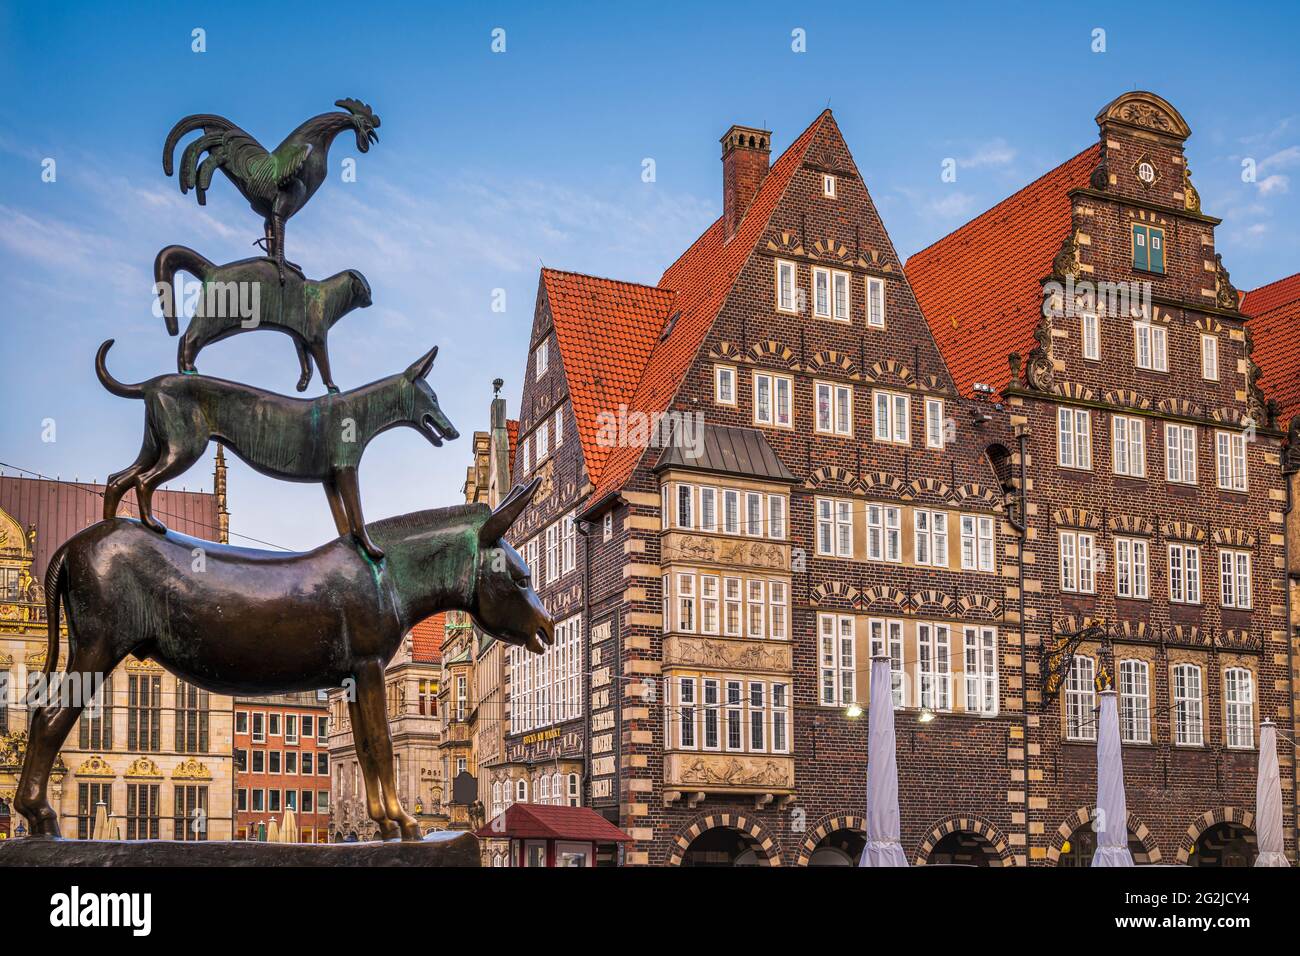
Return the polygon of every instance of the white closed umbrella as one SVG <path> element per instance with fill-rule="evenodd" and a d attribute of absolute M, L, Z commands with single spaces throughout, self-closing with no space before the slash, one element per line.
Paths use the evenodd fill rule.
<path fill-rule="evenodd" d="M 881 655 L 872 658 L 870 686 L 868 758 L 867 839 L 858 864 L 862 867 L 904 867 L 908 865 L 900 840 L 901 828 L 898 794 L 898 777 L 890 657 Z"/>
<path fill-rule="evenodd" d="M 105 840 L 109 838 L 109 824 L 107 808 L 105 802 L 101 800 L 96 806 L 91 840 Z"/>
<path fill-rule="evenodd" d="M 1286 867 L 1290 865 L 1284 853 L 1284 841 L 1281 786 L 1276 743 L 1276 728 L 1270 720 L 1265 720 L 1261 726 L 1258 761 L 1256 808 L 1255 820 L 1259 850 L 1255 863 L 1255 867 Z"/>
<path fill-rule="evenodd" d="M 1093 824 L 1097 837 L 1097 845 L 1090 865 L 1094 867 L 1131 867 L 1135 865 L 1128 848 L 1127 813 L 1116 691 L 1109 688 L 1101 693 L 1097 743 L 1097 793 L 1096 816 Z"/>

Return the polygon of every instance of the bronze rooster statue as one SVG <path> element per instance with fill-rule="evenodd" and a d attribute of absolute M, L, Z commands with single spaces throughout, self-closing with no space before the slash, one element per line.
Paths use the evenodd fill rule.
<path fill-rule="evenodd" d="M 355 132 L 357 149 L 364 154 L 373 142 L 378 142 L 377 128 L 382 124 L 369 105 L 354 99 L 339 99 L 335 104 L 347 112 L 328 112 L 309 119 L 292 132 L 273 152 L 268 152 L 254 137 L 223 117 L 211 114 L 194 114 L 181 119 L 168 134 L 163 151 L 163 171 L 170 177 L 173 173 L 173 155 L 180 138 L 199 128 L 204 134 L 190 143 L 182 154 L 179 183 L 182 194 L 195 187 L 199 204 L 206 205 L 206 193 L 216 169 L 220 169 L 264 220 L 266 253 L 277 262 L 281 283 L 284 279 L 285 251 L 284 238 L 285 222 L 308 202 L 328 174 L 328 150 L 335 137 L 348 129 Z"/>

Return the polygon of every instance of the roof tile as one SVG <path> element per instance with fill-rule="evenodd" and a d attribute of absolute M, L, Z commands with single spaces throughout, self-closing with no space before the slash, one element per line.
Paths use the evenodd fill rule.
<path fill-rule="evenodd" d="M 1300 272 L 1246 293 L 1239 310 L 1248 317 L 1248 326 L 1254 345 L 1251 357 L 1264 373 L 1259 382 L 1267 396 L 1277 402 L 1280 411 L 1279 420 L 1284 426 L 1300 411 Z"/>

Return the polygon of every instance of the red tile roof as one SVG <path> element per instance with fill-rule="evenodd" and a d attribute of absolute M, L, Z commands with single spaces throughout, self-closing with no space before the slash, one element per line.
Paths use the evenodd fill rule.
<path fill-rule="evenodd" d="M 412 660 L 419 663 L 438 663 L 441 659 L 441 650 L 445 634 L 445 613 L 439 613 L 418 623 L 411 629 L 412 643 Z"/>
<path fill-rule="evenodd" d="M 665 289 L 543 268 L 541 279 L 549 304 L 588 471 L 593 482 L 597 481 L 613 447 L 597 443 L 597 417 L 602 411 L 617 414 L 619 405 L 629 401 L 673 305 L 673 294 Z"/>
<path fill-rule="evenodd" d="M 1284 428 L 1300 410 L 1300 272 L 1246 293 L 1241 302 L 1240 311 L 1249 317 L 1247 325 L 1253 341 L 1252 357 L 1263 373 L 1259 383 L 1267 396 L 1279 404 L 1279 422 Z"/>
<path fill-rule="evenodd" d="M 1024 359 L 1034 345 L 1033 336 L 1042 316 L 1042 280 L 1051 273 L 1053 261 L 1071 228 L 1072 204 L 1068 191 L 1087 186 L 1091 173 L 1100 160 L 1099 143 L 1068 160 L 934 244 L 908 258 L 904 271 L 959 391 L 970 396 L 977 381 L 1000 390 L 1009 382 L 1008 355 L 1017 351 Z"/>
<path fill-rule="evenodd" d="M 477 831 L 476 835 L 483 838 L 506 838 L 592 841 L 600 843 L 631 842 L 630 836 L 590 808 L 513 803 L 502 813 Z"/>
<path fill-rule="evenodd" d="M 628 408 L 648 414 L 663 411 L 670 404 L 689 366 L 722 307 L 738 275 L 767 229 L 768 221 L 822 124 L 835 122 L 827 109 L 792 143 L 769 170 L 731 240 L 723 242 L 723 218 L 717 219 L 665 273 L 658 286 L 675 294 L 674 311 L 681 313 L 668 336 L 656 341 Z M 593 476 L 596 487 L 593 502 L 619 487 L 631 476 L 644 449 L 630 446 L 616 447 L 599 477 Z"/>
<path fill-rule="evenodd" d="M 104 484 L 28 478 L 4 475 L 0 479 L 0 508 L 13 517 L 25 530 L 33 524 L 36 530 L 32 575 L 42 582 L 50 557 L 63 543 L 77 533 L 102 519 Z M 160 489 L 153 494 L 153 514 L 170 529 L 191 536 L 215 541 L 219 536 L 217 501 L 213 493 Z M 133 489 L 123 499 L 118 510 L 118 515 L 138 517 Z"/>

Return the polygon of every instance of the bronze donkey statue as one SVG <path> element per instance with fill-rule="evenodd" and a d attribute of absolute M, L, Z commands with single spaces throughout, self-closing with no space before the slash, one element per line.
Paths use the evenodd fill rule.
<path fill-rule="evenodd" d="M 339 392 L 331 374 L 327 337 L 332 326 L 353 310 L 372 305 L 371 287 L 362 273 L 349 269 L 322 280 L 309 280 L 294 272 L 287 273 L 283 284 L 277 278 L 275 260 L 260 256 L 217 266 L 191 248 L 171 244 L 160 251 L 155 260 L 155 289 L 160 297 L 160 308 L 170 336 L 178 335 L 176 274 L 183 270 L 202 280 L 202 294 L 178 347 L 178 373 L 195 372 L 195 360 L 204 346 L 243 332 L 264 329 L 283 332 L 293 340 L 301 368 L 297 391 L 305 391 L 312 376 L 312 359 L 319 366 L 322 381 L 330 392 Z M 254 314 L 244 314 L 245 307 Z"/>
<path fill-rule="evenodd" d="M 107 478 L 103 518 L 112 519 L 125 492 L 134 486 L 142 523 L 160 533 L 167 529 L 151 514 L 152 492 L 158 485 L 181 474 L 203 456 L 210 440 L 215 439 L 256 470 L 275 479 L 322 483 L 339 533 L 350 534 L 375 562 L 385 555 L 368 535 L 361 509 L 358 468 L 366 446 L 379 433 L 402 424 L 416 429 L 436 446 L 459 435 L 447 419 L 426 379 L 438 351 L 436 346 L 404 371 L 352 390 L 308 400 L 292 398 L 239 383 L 195 374 L 166 374 L 133 385 L 113 379 L 104 363 L 111 339 L 102 344 L 95 360 L 98 377 L 108 391 L 120 397 L 144 399 L 146 424 L 141 450 L 133 464 Z"/>
<path fill-rule="evenodd" d="M 51 557 L 46 576 L 48 646 L 45 673 L 51 676 L 58 664 L 60 607 L 66 605 L 69 658 L 65 672 L 49 681 L 54 688 L 68 674 L 107 674 L 129 655 L 153 659 L 180 678 L 213 693 L 263 695 L 356 685 L 349 709 L 369 810 L 385 838 L 420 839 L 418 822 L 403 810 L 395 788 L 392 747 L 385 708 L 385 668 L 413 624 L 444 610 L 468 611 L 480 628 L 503 641 L 539 652 L 554 642 L 554 624 L 531 585 L 528 566 L 502 537 L 531 499 L 539 479 L 529 485 L 515 488 L 494 512 L 479 503 L 432 510 L 377 521 L 370 528 L 389 556 L 382 568 L 368 563 L 346 537 L 306 553 L 277 553 L 222 545 L 169 532 L 163 537 L 124 517 L 97 523 L 73 536 Z M 28 820 L 32 835 L 59 836 L 57 816 L 47 800 L 47 784 L 54 759 L 84 706 L 55 692 L 49 704 L 33 709 L 25 759 L 14 805 Z M 195 570 L 196 549 L 203 549 L 203 570 Z"/>

